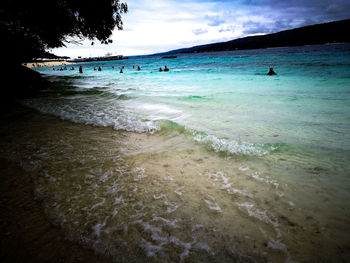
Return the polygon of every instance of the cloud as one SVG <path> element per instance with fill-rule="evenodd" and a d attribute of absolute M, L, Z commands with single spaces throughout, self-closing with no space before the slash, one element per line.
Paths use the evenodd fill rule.
<path fill-rule="evenodd" d="M 219 31 L 220 33 L 225 32 L 234 32 L 236 28 L 236 27 L 231 25 L 229 26 L 223 27 L 219 29 Z"/>
<path fill-rule="evenodd" d="M 210 21 L 209 22 L 207 25 L 210 26 L 214 26 L 212 27 L 218 26 L 226 22 L 225 21 L 225 20 L 221 18 L 218 16 L 211 16 L 207 15 L 206 14 L 205 19 Z"/>
<path fill-rule="evenodd" d="M 334 4 L 331 4 L 327 7 L 326 12 L 326 13 L 331 14 L 336 14 L 341 13 L 342 10 L 341 9 L 338 5 Z"/>
<path fill-rule="evenodd" d="M 249 35 L 256 34 L 264 34 L 269 33 L 271 32 L 271 28 L 270 28 L 266 25 L 262 23 L 258 22 L 249 21 L 244 23 L 243 24 L 243 29 L 244 27 L 243 34 Z"/>
<path fill-rule="evenodd" d="M 69 56 L 90 56 L 102 55 L 109 51 L 115 54 L 134 55 L 154 53 L 191 46 L 209 43 L 222 39 L 229 40 L 250 35 L 271 33 L 307 25 L 345 19 L 350 17 L 350 0 L 221 0 L 126 0 L 129 7 L 129 13 L 123 15 L 124 31 L 115 31 L 112 37 L 114 43 L 110 45 L 100 45 L 96 40 L 94 47 L 89 46 L 91 41 L 87 41 L 86 48 L 69 45 L 64 49 L 55 49 L 53 53 L 61 55 L 69 54 Z"/>
<path fill-rule="evenodd" d="M 209 31 L 206 29 L 199 28 L 197 29 L 192 30 L 193 34 L 198 35 L 207 33 Z"/>

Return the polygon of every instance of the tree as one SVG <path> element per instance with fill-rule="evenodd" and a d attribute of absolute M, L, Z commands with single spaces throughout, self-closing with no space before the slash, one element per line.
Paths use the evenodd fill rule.
<path fill-rule="evenodd" d="M 33 1 L 27 0 L 0 0 L 0 26 L 2 59 L 13 61 L 20 63 L 35 58 L 47 56 L 47 49 L 65 46 L 65 42 L 74 42 L 76 37 L 80 39 L 86 38 L 92 41 L 96 39 L 102 43 L 107 44 L 113 42 L 109 38 L 116 26 L 119 30 L 123 30 L 122 14 L 127 12 L 128 8 L 126 3 L 122 3 L 118 0 L 37 0 Z"/>

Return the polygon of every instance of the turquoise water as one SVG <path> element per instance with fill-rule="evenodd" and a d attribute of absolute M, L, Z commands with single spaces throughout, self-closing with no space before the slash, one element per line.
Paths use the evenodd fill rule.
<path fill-rule="evenodd" d="M 106 125 L 113 122 L 116 129 L 123 129 L 126 124 L 120 123 L 120 127 L 114 112 L 108 112 L 111 100 L 122 99 L 118 106 L 130 123 L 127 129 L 136 131 L 147 128 L 137 121 L 151 121 L 149 129 L 155 128 L 157 120 L 170 120 L 191 129 L 221 138 L 252 143 L 281 143 L 350 151 L 349 131 L 350 113 L 349 96 L 350 60 L 348 46 L 336 45 L 295 48 L 287 48 L 253 51 L 225 52 L 209 54 L 181 55 L 176 59 L 145 58 L 103 63 L 91 63 L 83 65 L 84 74 L 80 75 L 75 71 L 53 71 L 45 68 L 39 72 L 65 79 L 75 86 L 74 95 L 66 99 L 74 110 L 79 109 L 72 118 L 79 116 L 84 121 L 86 112 L 92 113 L 91 123 Z M 265 76 L 270 64 L 278 72 L 277 76 Z M 170 68 L 171 72 L 158 72 L 158 68 L 166 65 Z M 103 72 L 93 71 L 93 66 L 102 65 Z M 119 68 L 125 65 L 124 74 L 119 74 Z M 131 69 L 133 65 L 140 65 L 142 70 Z M 59 101 L 57 108 L 63 107 L 64 103 Z M 90 93 L 85 91 L 97 91 Z M 98 117 L 101 113 L 103 118 Z"/>
<path fill-rule="evenodd" d="M 136 185 L 132 190 L 145 188 L 143 194 L 131 203 L 144 202 L 145 207 L 149 204 L 147 215 L 133 214 L 138 220 L 126 223 L 125 215 L 131 216 L 132 212 L 126 212 L 118 221 L 130 226 L 138 225 L 142 230 L 138 237 L 141 243 L 133 243 L 125 235 L 135 236 L 127 231 L 119 235 L 112 229 L 117 223 L 108 215 L 111 205 L 106 200 L 104 209 L 88 222 L 102 221 L 89 229 L 95 233 L 89 240 L 98 240 L 98 249 L 113 246 L 116 237 L 134 245 L 128 246 L 141 249 L 139 261 L 145 255 L 156 262 L 188 260 L 210 261 L 215 254 L 221 263 L 235 259 L 239 261 L 321 261 L 336 262 L 349 256 L 347 233 L 349 228 L 350 190 L 350 44 L 331 45 L 195 54 L 181 54 L 175 59 L 164 59 L 157 57 L 130 58 L 126 60 L 82 64 L 84 73 L 79 75 L 76 64 L 74 70 L 61 71 L 44 68 L 36 69 L 56 84 L 36 98 L 20 102 L 42 113 L 52 115 L 73 123 L 86 124 L 86 134 L 91 126 L 112 128 L 91 137 L 91 144 L 78 144 L 83 149 L 90 147 L 101 164 L 100 175 L 115 171 L 115 164 L 105 164 L 105 159 L 98 159 L 98 149 L 103 152 L 114 151 L 117 147 L 122 160 L 128 163 L 125 174 L 138 175 L 132 184 L 125 179 L 123 187 L 129 189 L 133 183 L 147 177 L 142 185 Z M 52 164 L 45 173 L 62 181 L 70 173 L 57 173 L 58 166 Z M 124 146 L 114 145 L 114 141 L 106 144 L 107 138 L 122 133 Z M 80 170 L 83 182 L 92 167 L 83 164 Z M 197 223 L 189 214 L 188 208 L 193 208 L 195 217 L 204 219 Z M 55 216 L 59 218 L 73 214 L 62 209 Z M 269 65 L 277 72 L 276 76 L 266 76 Z M 72 195 L 58 186 L 56 195 Z M 108 188 L 109 181 L 100 179 L 96 184 Z M 45 152 L 54 159 L 63 151 Z M 90 154 L 86 152 L 81 157 L 78 153 L 70 158 L 83 159 Z M 88 201 L 74 207 L 81 212 Z M 108 200 L 105 193 L 94 192 L 95 195 Z M 82 226 L 89 225 L 87 220 L 76 219 Z M 158 72 L 165 65 L 170 68 L 170 72 Z M 103 206 L 98 197 L 92 205 Z M 54 187 L 48 182 L 37 188 Z M 216 228 L 219 234 L 206 234 Z M 119 199 L 114 204 L 128 203 Z M 100 237 L 103 228 L 107 237 Z M 165 179 L 160 183 L 153 183 L 160 178 Z M 92 68 L 102 66 L 101 72 Z M 163 232 L 166 224 L 168 237 Z M 118 73 L 124 65 L 124 74 Z M 197 251 L 206 251 L 206 257 Z M 142 71 L 135 70 L 138 64 Z M 187 195 L 182 195 L 187 186 Z M 156 204 L 166 197 L 162 204 Z"/>

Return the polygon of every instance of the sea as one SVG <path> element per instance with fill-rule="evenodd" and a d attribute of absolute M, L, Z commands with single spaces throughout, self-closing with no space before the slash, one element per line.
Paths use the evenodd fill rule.
<path fill-rule="evenodd" d="M 131 57 L 123 60 L 91 62 L 67 65 L 67 70 L 59 71 L 60 66 L 36 68 L 52 85 L 33 98 L 17 101 L 27 110 L 6 126 L 6 139 L 0 140 L 0 157 L 15 161 L 32 174 L 35 185 L 35 195 L 42 205 L 49 220 L 63 230 L 67 238 L 116 262 L 350 262 L 350 44 L 321 45 L 207 53 L 179 54 L 177 58 L 165 59 L 160 56 Z M 267 76 L 268 68 L 272 66 L 277 75 Z M 168 72 L 158 71 L 165 66 L 169 68 Z M 82 66 L 83 73 L 79 73 L 78 66 Z"/>

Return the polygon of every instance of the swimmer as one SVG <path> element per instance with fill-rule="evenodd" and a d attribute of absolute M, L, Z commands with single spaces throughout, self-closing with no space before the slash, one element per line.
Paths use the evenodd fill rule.
<path fill-rule="evenodd" d="M 273 75 L 277 75 L 271 66 L 269 69 L 269 73 L 268 71 L 267 75 L 272 76 Z"/>

